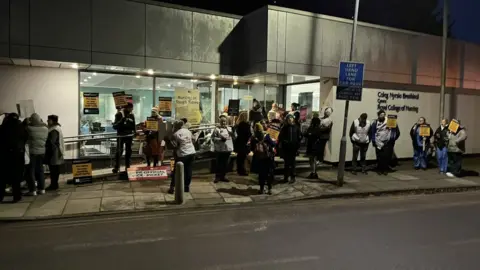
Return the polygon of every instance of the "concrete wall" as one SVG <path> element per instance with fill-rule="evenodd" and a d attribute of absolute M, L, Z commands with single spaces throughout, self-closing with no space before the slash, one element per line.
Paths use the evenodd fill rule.
<path fill-rule="evenodd" d="M 239 21 L 240 17 L 210 13 L 188 8 L 181 9 L 157 2 L 117 0 L 34 0 L 0 0 L 0 58 L 29 59 L 82 63 L 86 64 L 119 66 L 145 69 L 150 68 L 162 71 L 185 73 L 195 72 L 208 74 L 213 73 L 218 74 L 220 70 L 220 55 L 218 48 Z"/>
<path fill-rule="evenodd" d="M 269 6 L 268 15 L 268 57 L 267 72 L 276 73 L 312 75 L 334 78 L 338 76 L 338 62 L 348 60 L 351 40 L 352 21 L 338 18 L 294 10 Z M 363 23 L 359 23 L 357 34 L 354 60 L 366 63 L 366 80 L 374 81 L 439 86 L 441 73 L 441 38 L 407 31 Z M 480 89 L 480 46 L 457 41 L 450 40 L 448 46 L 448 60 L 447 83 L 449 87 Z"/>

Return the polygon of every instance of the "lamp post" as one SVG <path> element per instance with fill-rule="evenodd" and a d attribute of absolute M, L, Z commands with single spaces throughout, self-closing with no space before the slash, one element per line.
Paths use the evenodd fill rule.
<path fill-rule="evenodd" d="M 442 48 L 442 65 L 441 78 L 440 101 L 440 110 L 439 115 L 440 117 L 440 121 L 445 118 L 445 98 L 446 78 L 447 52 L 448 30 L 448 16 L 449 12 L 448 7 L 448 0 L 443 0 L 443 25 Z"/>

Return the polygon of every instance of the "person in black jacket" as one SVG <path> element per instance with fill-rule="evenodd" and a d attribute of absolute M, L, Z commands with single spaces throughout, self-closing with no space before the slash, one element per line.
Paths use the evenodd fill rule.
<path fill-rule="evenodd" d="M 13 197 L 13 202 L 17 202 L 21 200 L 22 197 L 20 185 L 24 176 L 25 164 L 25 146 L 27 139 L 27 133 L 25 127 L 19 119 L 19 116 L 15 113 L 11 113 L 6 115 L 0 128 L 0 165 L 1 169 L 4 174 L 0 179 L 0 203 L 4 199 L 6 184 L 7 186 L 7 181 L 12 185 Z"/>
<path fill-rule="evenodd" d="M 237 154 L 236 162 L 238 175 L 244 176 L 248 175 L 245 166 L 245 161 L 248 154 L 250 152 L 247 145 L 250 138 L 251 138 L 252 134 L 250 126 L 247 120 L 248 116 L 246 112 L 241 112 L 238 117 L 238 119 L 234 128 L 236 134 L 236 138 L 234 142 L 234 150 Z"/>
<path fill-rule="evenodd" d="M 129 102 L 126 107 L 115 115 L 115 120 L 113 124 L 113 128 L 117 131 L 117 135 L 122 137 L 117 139 L 117 144 L 116 161 L 114 169 L 112 170 L 114 173 L 118 173 L 120 166 L 120 161 L 125 145 L 125 167 L 129 169 L 131 160 L 133 136 L 136 130 L 135 118 L 132 112 L 133 108 L 133 104 Z"/>
<path fill-rule="evenodd" d="M 354 120 L 351 125 L 349 134 L 353 149 L 352 158 L 352 174 L 357 175 L 357 161 L 359 153 L 360 155 L 360 160 L 362 168 L 362 173 L 366 175 L 368 174 L 366 170 L 366 155 L 370 141 L 370 132 L 371 124 L 369 120 L 367 120 L 368 116 L 366 113 L 362 113 L 359 118 Z"/>
<path fill-rule="evenodd" d="M 290 113 L 286 118 L 286 123 L 282 128 L 279 134 L 278 142 L 282 157 L 284 160 L 284 166 L 285 170 L 284 177 L 284 181 L 288 182 L 289 177 L 291 176 L 290 183 L 295 183 L 295 176 L 296 156 L 301 143 L 302 135 L 299 126 L 295 122 L 294 116 Z"/>
<path fill-rule="evenodd" d="M 441 124 L 437 129 L 434 134 L 434 141 L 436 150 L 436 154 L 438 165 L 440 175 L 441 174 L 445 174 L 447 173 L 448 161 L 448 144 L 449 140 L 448 135 L 449 130 L 448 129 L 448 120 L 444 118 L 441 122 Z"/>
<path fill-rule="evenodd" d="M 307 139 L 307 148 L 306 153 L 309 158 L 310 166 L 312 170 L 308 178 L 313 179 L 318 179 L 318 175 L 316 171 L 317 164 L 317 160 L 321 150 L 320 137 L 321 136 L 320 119 L 317 117 L 313 117 L 309 126 L 305 134 L 305 138 Z"/>

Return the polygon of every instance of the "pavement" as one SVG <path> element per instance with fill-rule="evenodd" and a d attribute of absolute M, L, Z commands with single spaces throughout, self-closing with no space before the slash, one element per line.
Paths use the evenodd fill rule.
<path fill-rule="evenodd" d="M 113 180 L 97 181 L 91 184 L 76 186 L 67 184 L 67 179 L 71 179 L 71 175 L 62 175 L 60 190 L 33 197 L 25 197 L 21 202 L 14 204 L 7 202 L 0 204 L 0 220 L 31 219 L 39 219 L 88 215 L 110 214 L 120 212 L 129 212 L 159 210 L 174 210 L 180 208 L 191 208 L 227 205 L 272 203 L 286 201 L 323 198 L 380 195 L 391 193 L 414 193 L 463 190 L 468 189 L 480 189 L 480 176 L 469 176 L 462 178 L 451 178 L 438 174 L 436 169 L 421 171 L 412 170 L 409 166 L 410 162 L 404 162 L 397 172 L 391 173 L 387 176 L 380 176 L 375 173 L 353 175 L 347 172 L 345 176 L 345 184 L 341 187 L 335 185 L 337 172 L 333 169 L 319 171 L 319 180 L 306 179 L 308 172 L 300 173 L 295 184 L 275 184 L 271 195 L 258 195 L 258 182 L 255 175 L 244 177 L 231 173 L 228 176 L 230 183 L 213 183 L 213 174 L 196 172 L 191 187 L 191 192 L 185 194 L 185 203 L 177 206 L 174 201 L 174 196 L 167 193 L 170 181 L 139 181 L 133 182 Z M 480 159 L 467 159 L 464 166 L 471 170 L 480 169 Z M 109 172 L 104 170 L 95 172 L 96 175 Z M 277 175 L 277 180 L 283 178 Z M 6 200 L 12 199 L 8 196 Z"/>
<path fill-rule="evenodd" d="M 357 270 L 405 270 L 416 269 L 477 270 L 480 245 L 480 215 L 480 194 L 476 192 L 459 193 L 422 196 L 391 196 L 344 200 L 340 199 L 307 201 L 272 204 L 256 206 L 241 205 L 233 208 L 197 209 L 186 213 L 173 215 L 161 211 L 105 216 L 9 223 L 0 223 L 2 269 L 43 270 L 110 269 L 123 270 L 132 269 L 230 270 L 235 269 L 258 270 L 316 270 L 320 269 Z"/>

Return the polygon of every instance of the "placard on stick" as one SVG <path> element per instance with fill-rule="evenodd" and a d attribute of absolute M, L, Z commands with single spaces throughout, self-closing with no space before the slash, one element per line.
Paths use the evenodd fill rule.
<path fill-rule="evenodd" d="M 86 114 L 99 114 L 99 93 L 83 93 L 83 108 L 84 106 L 83 113 Z"/>
<path fill-rule="evenodd" d="M 419 135 L 422 137 L 429 137 L 430 135 L 430 127 L 427 125 L 421 125 L 419 128 Z"/>
<path fill-rule="evenodd" d="M 90 160 L 74 160 L 72 164 L 72 171 L 74 185 L 75 184 L 93 183 L 92 169 L 92 165 Z"/>
<path fill-rule="evenodd" d="M 457 133 L 460 125 L 458 120 L 454 119 L 452 119 L 451 122 L 450 121 L 448 128 L 449 126 L 449 131 L 453 133 Z"/>
<path fill-rule="evenodd" d="M 172 115 L 172 97 L 159 97 L 159 114 L 162 116 L 167 117 L 171 117 Z"/>
<path fill-rule="evenodd" d="M 145 125 L 147 130 L 152 131 L 158 131 L 159 129 L 159 122 L 158 118 L 154 117 L 147 117 L 147 119 Z"/>
<path fill-rule="evenodd" d="M 114 92 L 113 95 L 115 106 L 118 108 L 122 108 L 126 106 L 127 106 L 127 99 L 124 91 L 119 91 L 121 92 Z"/>

